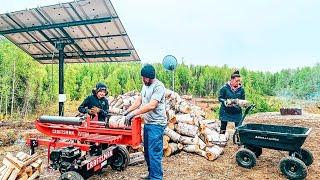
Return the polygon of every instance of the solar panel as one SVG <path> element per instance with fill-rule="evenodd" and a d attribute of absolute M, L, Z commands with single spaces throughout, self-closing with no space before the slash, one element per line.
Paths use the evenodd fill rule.
<path fill-rule="evenodd" d="M 76 1 L 26 10 L 3 14 L 0 15 L 0 33 L 35 59 L 41 63 L 45 64 L 58 63 L 59 53 L 57 46 L 62 43 L 64 45 L 64 63 L 71 63 L 111 62 L 140 61 L 139 57 L 124 28 L 110 0 L 82 0 Z"/>

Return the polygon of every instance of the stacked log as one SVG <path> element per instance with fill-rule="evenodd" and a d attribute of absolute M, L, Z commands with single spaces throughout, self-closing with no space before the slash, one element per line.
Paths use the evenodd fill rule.
<path fill-rule="evenodd" d="M 31 156 L 23 152 L 18 152 L 15 157 L 10 153 L 7 154 L 3 160 L 3 165 L 0 169 L 0 179 L 3 180 L 17 180 L 15 179 L 24 180 L 32 180 L 38 178 L 38 177 L 43 169 L 41 157 L 40 155 L 36 153 Z"/>
<path fill-rule="evenodd" d="M 192 98 L 192 96 L 186 96 L 180 97 L 180 95 L 170 90 L 166 90 L 165 97 L 166 95 L 166 113 L 168 121 L 167 127 L 165 128 L 163 142 L 164 156 L 169 156 L 177 153 L 183 151 L 196 154 L 206 158 L 207 159 L 213 161 L 223 153 L 223 146 L 225 146 L 228 140 L 228 135 L 222 135 L 218 133 L 220 128 L 216 120 L 206 120 L 207 115 L 205 111 L 199 107 L 189 102 Z M 130 92 L 116 97 L 109 97 L 110 113 L 120 113 L 126 110 L 131 105 L 132 105 L 140 93 L 134 92 Z M 124 116 L 112 116 L 109 120 L 109 128 L 125 128 L 123 123 L 124 121 Z"/>

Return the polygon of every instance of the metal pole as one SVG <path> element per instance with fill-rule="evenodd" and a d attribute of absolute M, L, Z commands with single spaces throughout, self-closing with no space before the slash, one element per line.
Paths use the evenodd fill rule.
<path fill-rule="evenodd" d="M 59 116 L 63 116 L 64 114 L 64 101 L 62 97 L 64 96 L 64 50 L 65 44 L 63 43 L 59 43 L 57 44 L 57 48 L 59 51 Z"/>
<path fill-rule="evenodd" d="M 173 78 L 172 83 L 172 87 L 173 89 L 171 90 L 175 91 L 175 72 L 176 71 L 172 70 L 172 77 L 173 75 L 172 80 Z"/>

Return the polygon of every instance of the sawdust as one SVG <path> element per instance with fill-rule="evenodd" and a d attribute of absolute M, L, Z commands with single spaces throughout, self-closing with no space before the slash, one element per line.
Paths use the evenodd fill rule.
<path fill-rule="evenodd" d="M 237 166 L 235 159 L 235 153 L 238 148 L 229 141 L 224 154 L 216 160 L 212 162 L 207 160 L 202 157 L 188 153 L 183 152 L 163 159 L 164 179 L 199 179 L 203 180 L 210 179 L 286 179 L 279 170 L 278 166 L 281 158 L 287 155 L 287 152 L 281 152 L 267 149 L 263 149 L 263 154 L 258 158 L 256 166 L 252 169 L 247 169 Z M 303 146 L 310 150 L 313 154 L 314 158 L 314 162 L 308 169 L 308 173 L 307 180 L 320 179 L 320 115 L 304 113 L 302 116 L 281 116 L 280 113 L 274 112 L 276 113 L 260 113 L 249 116 L 244 123 L 252 123 L 281 124 L 295 126 L 311 127 L 313 129 Z M 112 170 L 110 167 L 104 169 L 103 174 L 94 176 L 89 180 L 108 179 L 114 180 L 121 179 L 125 180 L 128 179 L 139 179 L 140 175 L 144 174 L 147 169 L 145 163 L 134 166 L 130 166 L 124 171 L 120 172 Z M 22 146 L 18 144 L 13 144 L 15 145 L 0 147 L 0 160 L 4 157 L 7 152 L 15 152 L 23 150 L 23 151 L 28 152 L 27 146 Z M 46 169 L 41 175 L 40 179 L 58 179 L 59 173 L 50 169 Z M 24 128 L 30 128 L 27 125 L 22 127 L 13 126 L 21 131 Z M 6 127 L 0 127 L 1 131 L 9 130 L 10 125 Z M 232 123 L 228 127 L 229 130 L 233 129 Z"/>

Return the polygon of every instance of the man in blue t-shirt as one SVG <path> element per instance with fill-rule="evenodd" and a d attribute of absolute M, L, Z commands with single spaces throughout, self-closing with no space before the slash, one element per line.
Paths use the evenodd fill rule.
<path fill-rule="evenodd" d="M 167 119 L 165 111 L 165 89 L 164 84 L 155 78 L 156 74 L 153 65 L 147 64 L 142 68 L 141 73 L 142 79 L 144 84 L 142 89 L 141 94 L 128 110 L 124 113 L 126 121 L 126 125 L 130 125 L 133 117 L 138 115 L 143 114 L 144 124 L 144 135 L 143 139 L 144 143 L 144 152 L 145 158 L 148 168 L 148 173 L 140 177 L 143 179 L 163 179 L 162 163 L 163 149 L 163 135 L 165 126 L 167 123 Z"/>

